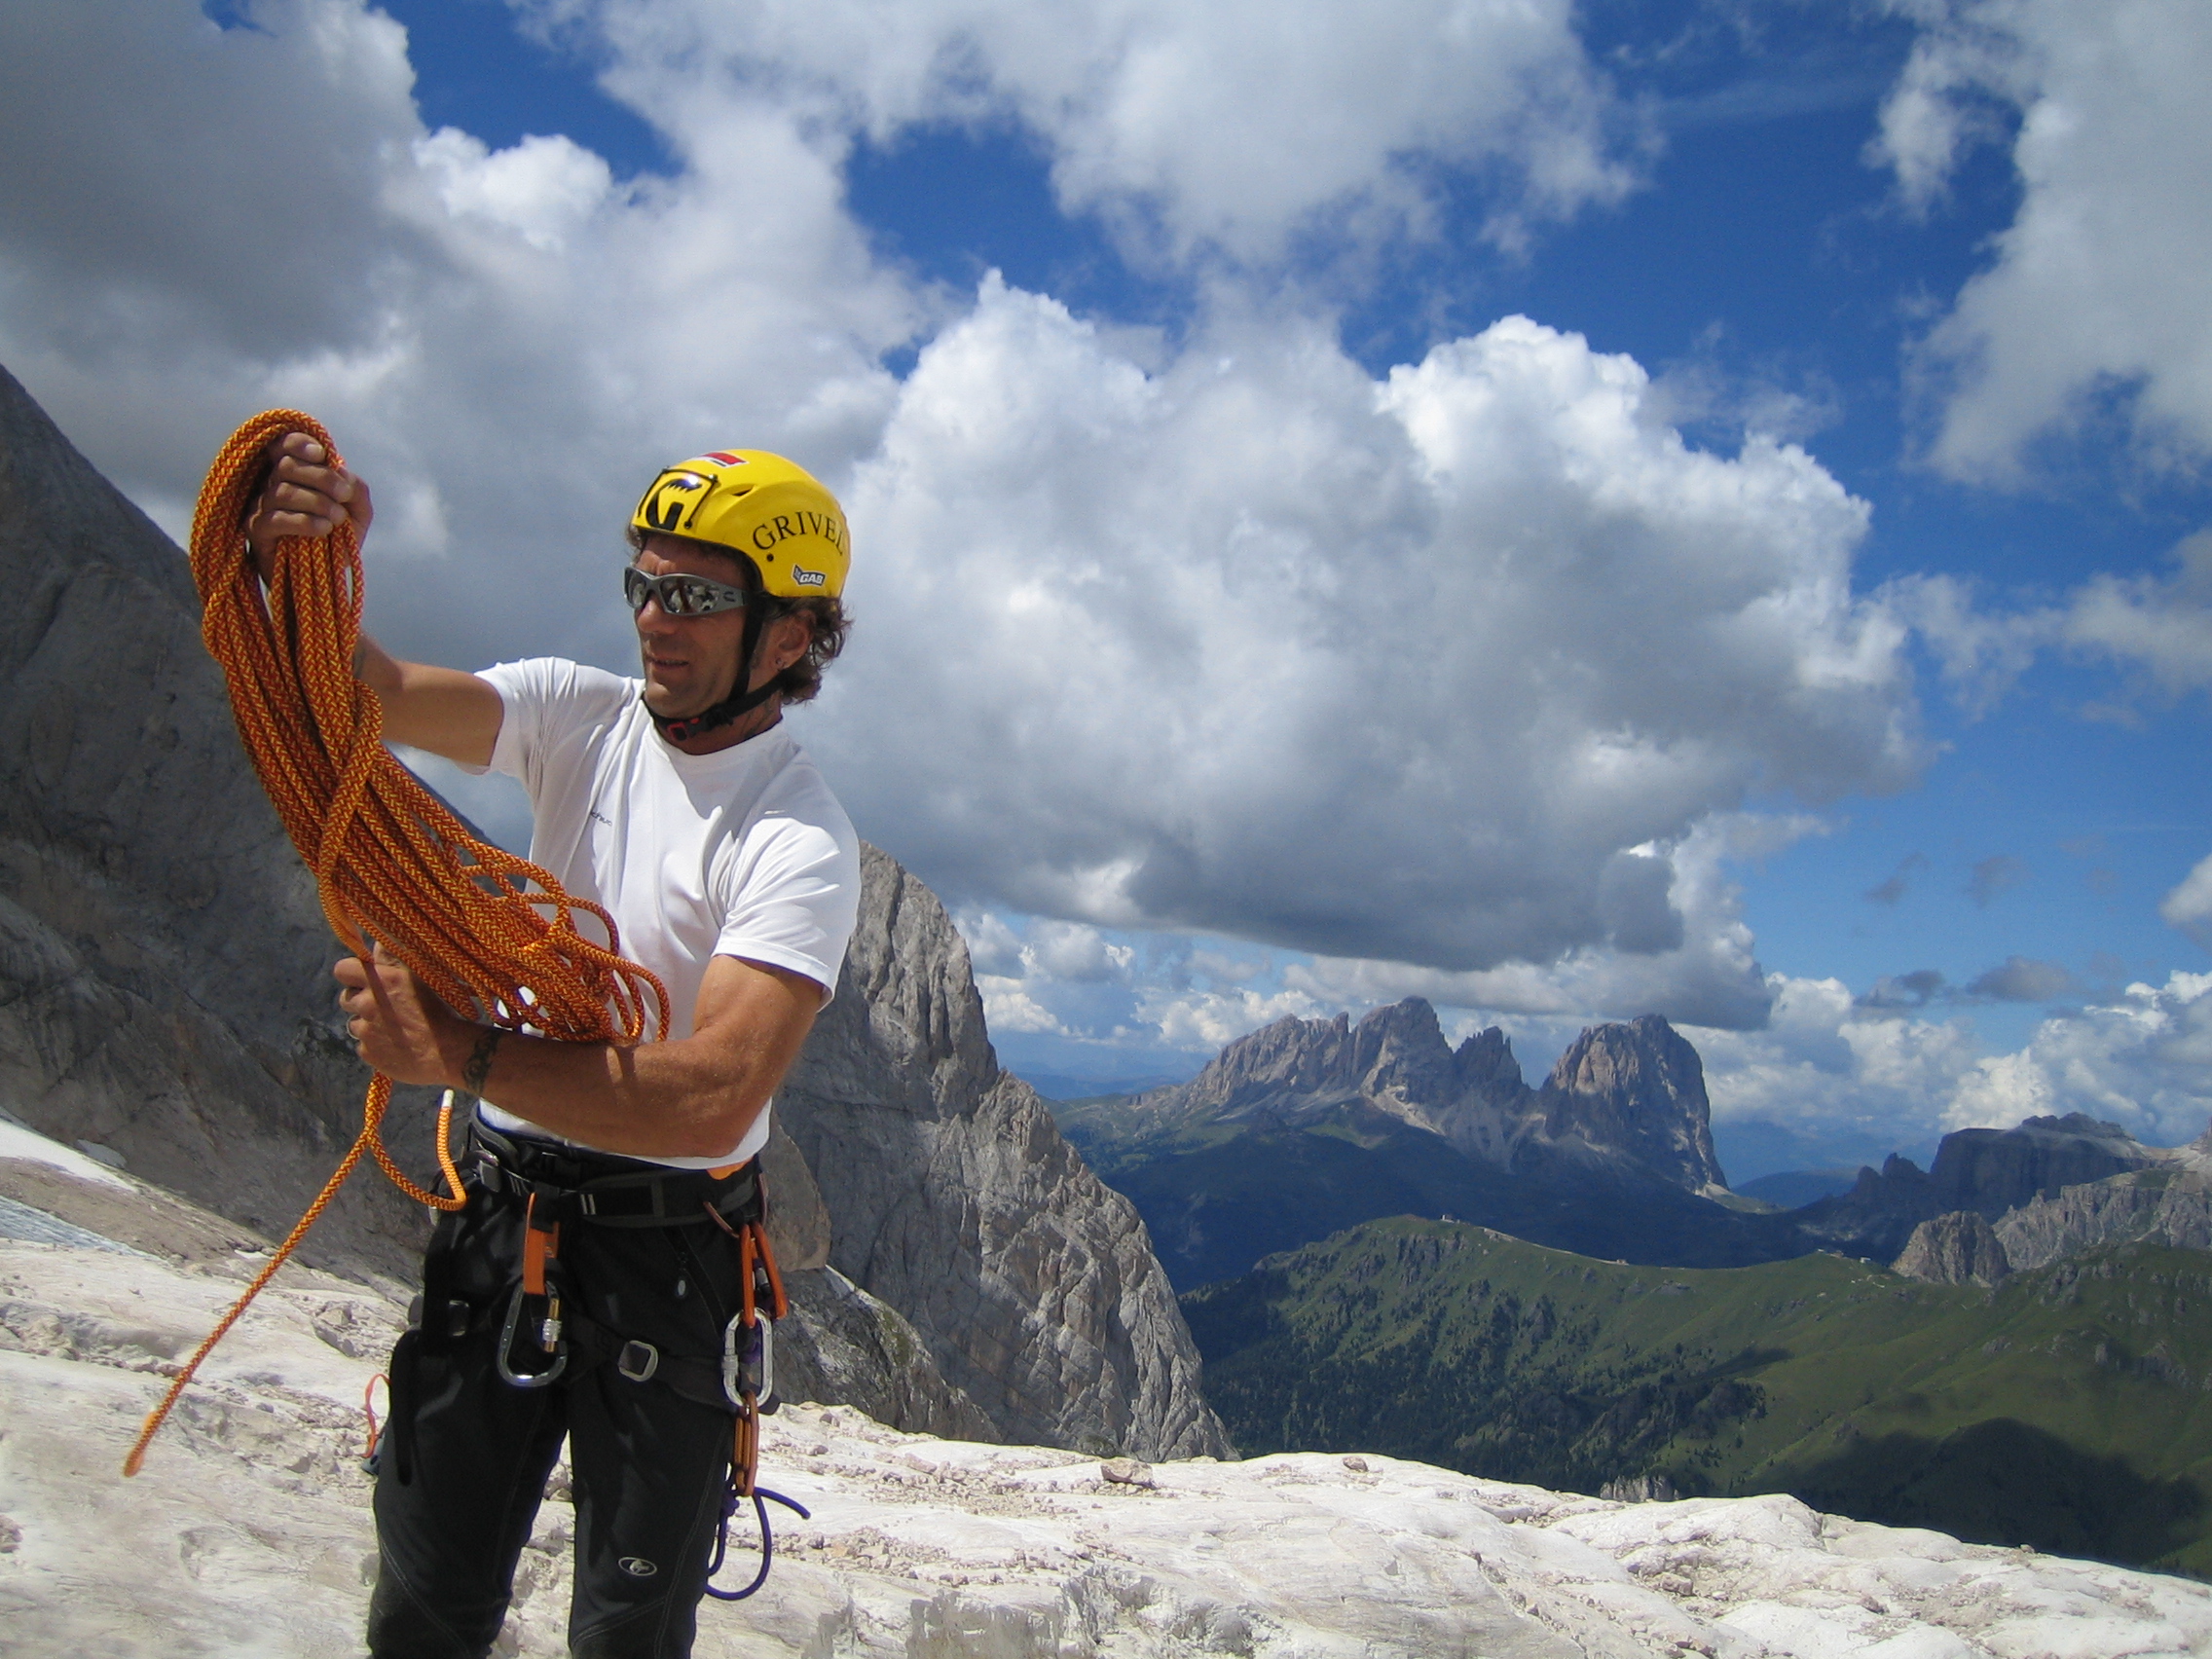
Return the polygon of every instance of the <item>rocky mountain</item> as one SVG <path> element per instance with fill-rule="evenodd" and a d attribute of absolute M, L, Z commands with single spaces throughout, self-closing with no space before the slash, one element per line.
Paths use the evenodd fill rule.
<path fill-rule="evenodd" d="M 1616 1502 L 1485 1479 L 1366 1451 L 1223 1463 L 1204 1457 L 1153 1464 L 898 1433 L 852 1409 L 793 1403 L 763 1423 L 763 1472 L 813 1513 L 779 1521 L 774 1570 L 755 1600 L 700 1609 L 698 1659 L 1098 1659 L 1104 1655 L 1236 1659 L 1630 1659 L 1865 1653 L 1903 1659 L 1984 1659 L 2019 1655 L 2212 1654 L 2212 1603 L 2188 1580 L 1825 1516 L 1788 1496 Z M 135 1481 L 113 1473 L 166 1363 L 190 1345 L 250 1265 L 217 1244 L 228 1224 L 129 1207 L 140 1241 L 0 1242 L 0 1397 L 7 1401 L 6 1479 L 0 1482 L 0 1584 L 9 1652 L 135 1659 L 276 1659 L 357 1652 L 374 1547 L 361 1453 L 361 1396 L 400 1318 L 399 1306 L 351 1281 L 289 1270 L 248 1315 Z M 524 1659 L 564 1656 L 574 1513 L 559 1469 L 520 1564 L 498 1653 Z M 740 1538 L 726 1585 L 755 1560 Z"/>
<path fill-rule="evenodd" d="M 2054 1194 L 2039 1193 L 1999 1219 L 1993 1230 L 2014 1267 L 2034 1268 L 2109 1243 L 2142 1241 L 2194 1249 L 2212 1249 L 2212 1132 L 2167 1160 L 2095 1181 L 2064 1186 Z"/>
<path fill-rule="evenodd" d="M 356 1132 L 364 1077 L 337 1027 L 328 966 L 335 954 L 310 882 L 239 748 L 220 677 L 199 642 L 197 601 L 182 553 L 78 455 L 17 383 L 0 370 L 0 578 L 17 597 L 0 619 L 0 1114 L 96 1155 L 267 1237 L 285 1233 Z M 1229 1450 L 1198 1393 L 1196 1353 L 1135 1214 L 1089 1179 L 1025 1087 L 997 1072 L 963 950 L 927 891 L 871 849 L 860 934 L 839 991 L 787 1088 L 783 1117 L 805 1131 L 815 1165 L 781 1128 L 768 1156 L 774 1230 L 801 1312 L 785 1345 L 793 1377 L 910 1428 L 1103 1443 L 1150 1456 Z M 310 1237 L 306 1259 L 356 1274 L 411 1275 L 424 1217 L 371 1171 L 352 1179 Z M 419 1173 L 434 1169 L 427 1104 L 419 1090 L 394 1105 L 387 1139 Z M 45 1181 L 46 1202 L 63 1209 L 92 1201 Z"/>
<path fill-rule="evenodd" d="M 1360 1021 L 1284 1019 L 1231 1044 L 1192 1083 L 1137 1096 L 1062 1105 L 1061 1124 L 1105 1179 L 1135 1200 L 1175 1281 L 1184 1288 L 1241 1272 L 1261 1257 L 1386 1214 L 1451 1215 L 1602 1258 L 1720 1265 L 1769 1259 L 1803 1249 L 1787 1224 L 1730 1204 L 1713 1144 L 1701 1063 L 1694 1049 L 1658 1016 L 1588 1029 L 1567 1050 L 1540 1089 L 1528 1088 L 1504 1033 L 1493 1028 L 1448 1046 L 1431 1006 L 1417 997 L 1373 1012 Z"/>
<path fill-rule="evenodd" d="M 1922 1240 L 1943 1282 L 1920 1282 L 1829 1252 L 1716 1272 L 1596 1262 L 1476 1228 L 1403 1217 L 1373 1223 L 1264 1262 L 1249 1274 L 1190 1292 L 1184 1306 L 1205 1356 L 1209 1395 L 1246 1453 L 1383 1451 L 1492 1478 L 1597 1493 L 1648 1477 L 1688 1495 L 1785 1492 L 1821 1508 L 1894 1525 L 1925 1525 L 1966 1537 L 2203 1573 L 2212 1569 L 2212 1427 L 2201 1407 L 2212 1377 L 2212 1260 L 2201 1252 L 2130 1242 L 1982 1283 L 1988 1267 L 1955 1245 L 1990 1245 L 1985 1219 L 1964 1211 L 1960 1222 Z"/>
<path fill-rule="evenodd" d="M 1417 996 L 1372 1012 L 1355 1025 L 1343 1014 L 1328 1021 L 1287 1017 L 1232 1043 L 1190 1083 L 1151 1092 L 1130 1103 L 1129 1122 L 1181 1132 L 1204 1124 L 1251 1124 L 1295 1129 L 1330 1123 L 1355 1105 L 1440 1136 L 1466 1156 L 1514 1173 L 1560 1165 L 1583 1165 L 1633 1178 L 1656 1177 L 1692 1193 L 1726 1187 L 1713 1148 L 1701 1060 L 1659 1015 L 1586 1030 L 1565 1052 L 1540 1091 L 1529 1088 L 1505 1034 L 1494 1026 L 1449 1047 L 1431 1005 Z"/>
<path fill-rule="evenodd" d="M 1062 1136 L 1031 1088 L 997 1066 L 965 946 L 934 894 L 883 854 L 866 849 L 861 919 L 833 998 L 779 1095 L 778 1112 L 816 1175 L 831 1221 L 830 1263 L 909 1318 L 946 1377 L 986 1412 L 1006 1437 L 1153 1456 L 1227 1454 L 1229 1442 L 1199 1394 L 1198 1356 L 1135 1207 L 1100 1183 Z"/>
<path fill-rule="evenodd" d="M 2018 1207 L 2056 1198 L 2063 1190 L 2133 1171 L 2179 1167 L 2190 1159 L 2184 1151 L 2145 1146 L 2120 1125 L 2076 1113 L 2061 1117 L 2031 1117 L 2009 1130 L 1978 1128 L 1956 1131 L 1943 1137 L 1931 1169 L 1923 1171 L 1911 1160 L 1893 1155 L 1879 1171 L 1863 1168 L 1853 1191 L 1804 1206 L 1793 1216 L 1808 1236 L 1825 1244 L 1888 1260 L 1897 1254 L 1920 1223 L 1958 1211 L 1971 1211 L 1993 1223 Z"/>
<path fill-rule="evenodd" d="M 1891 1269 L 1901 1276 L 1937 1284 L 1978 1283 L 1992 1286 L 2009 1275 L 2012 1269 L 2007 1251 L 1989 1222 L 1978 1213 L 1970 1210 L 1953 1212 L 1920 1223 Z"/>

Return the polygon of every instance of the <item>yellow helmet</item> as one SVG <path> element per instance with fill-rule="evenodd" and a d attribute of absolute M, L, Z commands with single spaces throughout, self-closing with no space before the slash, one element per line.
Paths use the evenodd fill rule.
<path fill-rule="evenodd" d="M 840 596 L 850 563 L 848 527 L 838 502 L 812 475 L 785 458 L 759 451 L 712 451 L 662 470 L 642 497 L 630 522 L 636 532 L 665 534 L 702 541 L 735 552 L 751 562 L 768 594 L 788 599 Z"/>

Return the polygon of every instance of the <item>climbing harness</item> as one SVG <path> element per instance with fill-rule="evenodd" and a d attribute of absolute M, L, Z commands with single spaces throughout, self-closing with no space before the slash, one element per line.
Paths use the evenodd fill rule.
<path fill-rule="evenodd" d="M 368 965 L 378 944 L 408 967 L 440 1000 L 500 1028 L 575 1041 L 640 1042 L 650 1020 L 665 1039 L 670 1016 L 668 992 L 652 973 L 621 958 L 613 921 L 601 906 L 569 896 L 550 873 L 476 837 L 385 748 L 378 698 L 351 673 L 365 591 L 357 530 L 343 519 L 322 538 L 281 538 L 266 593 L 242 528 L 269 469 L 268 446 L 292 430 L 320 442 L 333 468 L 344 463 L 324 427 L 299 411 L 272 410 L 252 418 L 232 434 L 211 464 L 196 507 L 189 551 L 203 608 L 203 638 L 225 674 L 241 742 L 301 857 L 314 873 L 324 915 L 337 938 Z M 444 1095 L 436 1143 L 449 1197 L 421 1189 L 391 1161 L 380 1133 L 393 1085 L 379 1073 L 366 1090 L 361 1130 L 328 1182 L 254 1279 L 177 1374 L 125 1459 L 124 1474 L 136 1475 L 152 1439 L 208 1353 L 285 1263 L 366 1153 L 411 1199 L 447 1212 L 465 1205 L 449 1144 L 454 1092 Z M 606 933 L 603 945 L 579 931 L 577 912 L 594 917 Z"/>
<path fill-rule="evenodd" d="M 758 1486 L 759 1419 L 775 1412 L 774 1325 L 789 1314 L 789 1301 L 765 1228 L 766 1197 L 757 1162 L 717 1169 L 633 1168 L 584 1179 L 603 1155 L 499 1132 L 478 1122 L 469 1127 L 467 1180 L 501 1202 L 521 1201 L 523 1228 L 520 1270 L 501 1323 L 495 1364 L 502 1381 L 516 1387 L 538 1388 L 606 1362 L 631 1383 L 657 1382 L 695 1402 L 728 1409 L 733 1415 L 730 1472 L 706 1589 L 719 1600 L 742 1600 L 757 1591 L 767 1578 L 774 1547 L 767 1501 L 809 1515 L 797 1501 Z M 564 1225 L 681 1228 L 713 1223 L 737 1246 L 740 1282 L 739 1307 L 723 1325 L 719 1359 L 668 1353 L 653 1344 L 610 1330 L 585 1314 L 563 1283 L 559 1241 Z M 755 1580 L 741 1591 L 719 1590 L 710 1582 L 727 1556 L 731 1519 L 746 1499 L 753 1500 L 762 1557 Z"/>

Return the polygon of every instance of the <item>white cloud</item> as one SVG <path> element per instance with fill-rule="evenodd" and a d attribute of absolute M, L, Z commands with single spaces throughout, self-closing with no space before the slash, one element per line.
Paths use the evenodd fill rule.
<path fill-rule="evenodd" d="M 2200 273 L 2212 265 L 2212 217 L 2202 209 L 2212 172 L 2212 10 L 2194 0 L 1891 0 L 1925 25 L 1908 65 L 1884 109 L 1878 158 L 1895 168 L 1907 203 L 1923 208 L 1936 201 L 1969 146 L 2013 128 L 2011 154 L 2023 196 L 2013 223 L 1996 240 L 1993 265 L 1970 280 L 1925 343 L 1921 365 L 1941 404 L 1931 459 L 1953 475 L 1993 480 L 2016 474 L 2033 441 L 2120 413 L 2150 461 L 2199 461 L 2212 451 L 2212 315 L 2202 304 Z"/>
<path fill-rule="evenodd" d="M 956 913 L 953 919 L 969 949 L 972 968 L 978 977 L 987 975 L 1017 981 L 1025 975 L 1020 935 L 995 912 L 972 909 Z"/>
<path fill-rule="evenodd" d="M 1336 1012 L 1296 987 L 1268 994 L 1243 985 L 1205 991 L 1188 988 L 1177 990 L 1145 986 L 1138 1000 L 1138 1018 L 1166 1047 L 1190 1050 L 1214 1050 L 1283 1017 L 1314 1018 Z"/>
<path fill-rule="evenodd" d="M 878 362 L 925 314 L 903 281 L 877 269 L 843 207 L 841 175 L 780 110 L 741 101 L 714 111 L 716 142 L 679 178 L 615 187 L 603 161 L 565 139 L 531 139 L 499 152 L 457 131 L 425 132 L 414 109 L 403 30 L 354 0 L 258 0 L 252 28 L 217 29 L 187 0 L 83 0 L 82 5 L 0 9 L 0 139 L 15 165 L 0 183 L 0 356 L 117 482 L 177 529 L 207 459 L 240 417 L 273 404 L 305 407 L 329 424 L 384 509 L 371 541 L 372 620 L 442 661 L 548 648 L 621 664 L 635 653 L 610 586 L 626 511 L 642 477 L 703 445 L 770 433 L 832 475 L 874 442 L 895 386 Z"/>
<path fill-rule="evenodd" d="M 2180 541 L 2168 554 L 2169 572 L 2129 576 L 2098 573 L 2049 606 L 2013 610 L 1992 604 L 1967 584 L 1949 576 L 1916 576 L 1887 584 L 1878 597 L 1897 617 L 1909 621 L 1935 655 L 1953 695 L 1971 716 L 1985 716 L 2010 692 L 2042 653 L 2111 665 L 2120 672 L 2116 702 L 2096 704 L 2083 712 L 2092 716 L 2130 718 L 2134 704 L 2212 690 L 2212 532 L 2198 531 Z"/>
<path fill-rule="evenodd" d="M 1762 857 L 1822 829 L 1817 820 L 1730 815 L 1708 819 L 1677 845 L 1643 850 L 1633 856 L 1665 872 L 1665 886 L 1655 890 L 1673 923 L 1673 940 L 1662 948 L 1639 950 L 1618 936 L 1579 947 L 1552 962 L 1517 961 L 1485 970 L 1456 972 L 1386 960 L 1323 958 L 1290 968 L 1285 980 L 1326 1006 L 1378 1005 L 1419 995 L 1440 1005 L 1498 1015 L 1533 1015 L 1551 1019 L 1630 1018 L 1652 1012 L 1685 1024 L 1730 1029 L 1757 1028 L 1767 1020 L 1776 985 L 1756 963 L 1753 938 L 1742 915 L 1739 891 L 1727 877 L 1722 859 Z M 1617 854 L 1598 872 L 1601 903 L 1607 876 L 1622 855 Z"/>
<path fill-rule="evenodd" d="M 1045 8 L 1022 0 L 908 0 L 896 7 L 833 0 L 525 0 L 549 28 L 585 31 L 613 55 L 605 83 L 697 158 L 699 96 L 768 98 L 803 114 L 815 129 L 894 143 L 903 128 L 937 122 L 1016 122 L 1043 144 L 1062 207 L 1102 212 L 1131 253 L 1182 258 L 1207 248 L 1244 261 L 1278 257 L 1292 237 L 1325 219 L 1333 231 L 1389 235 L 1419 221 L 1425 204 L 1424 172 L 1436 160 L 1506 172 L 1495 232 L 1509 238 L 1520 219 L 1560 216 L 1588 202 L 1617 200 L 1632 180 L 1606 130 L 1626 119 L 1583 57 L 1567 0 L 1485 5 L 1420 0 L 1378 8 L 1332 0 L 1292 8 L 1242 0 L 1195 7 L 1164 0 L 1102 0 Z"/>
<path fill-rule="evenodd" d="M 1774 1004 L 1765 1029 L 1753 1031 L 1694 1030 L 1688 1033 L 1704 1059 L 1715 1122 L 1763 1120 L 1813 1132 L 1842 1132 L 1907 1145 L 1936 1131 L 1973 1126 L 2009 1127 L 2026 1116 L 2083 1112 L 2117 1123 L 2154 1144 L 2171 1144 L 2203 1133 L 2212 1106 L 2212 977 L 2176 973 L 2162 986 L 2131 985 L 2115 1000 L 2046 1018 L 2017 1051 L 1992 1054 L 1966 1019 L 1934 1020 L 1897 1009 L 1870 1008 L 1839 980 L 1774 977 Z"/>
<path fill-rule="evenodd" d="M 1176 242 L 1259 250 L 1351 199 L 1392 200 L 1402 155 L 1511 158 L 1501 213 L 1605 194 L 1591 87 L 1561 5 L 1315 15 L 1306 58 L 1284 15 L 1104 4 L 1085 9 L 570 8 L 616 45 L 608 76 L 668 132 L 680 172 L 617 185 L 598 158 L 560 138 L 497 150 L 419 121 L 400 29 L 354 0 L 259 0 L 255 28 L 219 30 L 186 0 L 84 0 L 70 7 L 0 9 L 0 131 L 18 165 L 0 184 L 0 354 L 118 481 L 175 522 L 216 442 L 251 408 L 291 402 L 328 420 L 384 507 L 371 545 L 371 621 L 408 654 L 459 664 L 549 649 L 623 666 L 634 651 L 610 580 L 630 498 L 654 466 L 712 442 L 767 441 L 802 457 L 847 493 L 858 534 L 856 645 L 801 726 L 866 830 L 968 906 L 1014 906 L 1078 927 L 1185 926 L 1360 959 L 1519 977 L 1497 996 L 1755 1022 L 1768 993 L 1716 870 L 1719 829 L 1753 791 L 1821 799 L 1908 784 L 1924 758 L 1897 618 L 1850 587 L 1866 510 L 1798 448 L 1757 438 L 1732 458 L 1686 447 L 1634 361 L 1515 317 L 1375 380 L 1339 349 L 1331 325 L 1221 283 L 1180 348 L 1129 346 L 993 279 L 896 384 L 879 358 L 925 328 L 936 303 L 876 263 L 844 207 L 839 166 L 855 132 L 1007 103 L 1050 135 L 1071 200 L 1135 203 Z M 1096 934 L 1026 939 L 1048 972 L 1122 974 Z M 1370 97 L 1391 53 L 1404 84 Z M 1268 190 L 1235 170 L 1265 157 Z"/>
<path fill-rule="evenodd" d="M 2159 906 L 2159 917 L 2204 948 L 2212 949 L 2212 856 L 2208 856 L 2192 868 L 2187 877 L 2163 898 Z"/>
<path fill-rule="evenodd" d="M 1922 760 L 1899 625 L 1849 589 L 1865 509 L 1798 449 L 1752 440 L 1735 460 L 1692 450 L 1645 409 L 1638 365 L 1517 317 L 1374 383 L 1318 328 L 1295 318 L 1217 318 L 1181 353 L 1149 371 L 1052 302 L 993 281 L 923 353 L 852 498 L 866 547 L 853 580 L 860 612 L 897 619 L 856 638 L 833 705 L 867 709 L 821 738 L 863 822 L 899 822 L 902 848 L 952 890 L 1103 925 L 1214 931 L 1320 952 L 1464 970 L 1551 961 L 1585 946 L 1667 956 L 1681 928 L 1662 866 L 1755 788 L 1819 798 L 1907 784 Z M 1715 985 L 1743 976 L 1716 933 L 1681 946 L 1716 952 Z"/>
<path fill-rule="evenodd" d="M 2118 1001 L 2043 1021 L 2023 1051 L 1982 1060 L 1955 1090 L 1943 1118 L 1947 1127 L 2007 1126 L 2028 1114 L 2079 1111 L 2120 1124 L 2142 1138 L 2166 1144 L 2202 1133 L 2212 1111 L 2212 976 L 2175 972 L 2163 986 L 2130 984 Z"/>
<path fill-rule="evenodd" d="M 991 975 L 978 975 L 977 980 L 988 1028 L 1002 1035 L 1012 1033 L 1061 1033 L 1066 1029 L 1060 1019 L 1028 994 L 1019 980 Z"/>
<path fill-rule="evenodd" d="M 1093 982 L 1126 978 L 1135 954 L 1131 947 L 1108 941 L 1095 928 L 1083 924 L 1042 918 L 1033 924 L 1021 958 L 1031 971 L 1061 981 Z"/>

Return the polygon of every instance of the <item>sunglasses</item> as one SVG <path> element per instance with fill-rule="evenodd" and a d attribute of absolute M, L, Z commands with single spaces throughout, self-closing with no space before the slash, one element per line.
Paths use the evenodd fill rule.
<path fill-rule="evenodd" d="M 632 565 L 624 569 L 625 596 L 634 613 L 642 611 L 648 600 L 657 602 L 665 614 L 674 617 L 695 617 L 744 608 L 749 601 L 745 590 L 692 574 L 650 575 Z"/>

